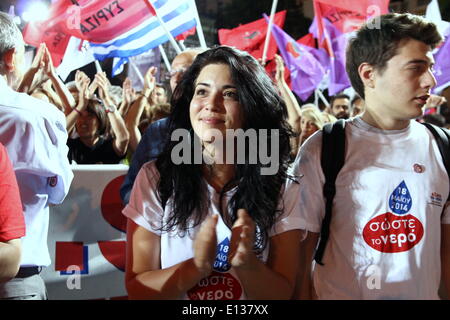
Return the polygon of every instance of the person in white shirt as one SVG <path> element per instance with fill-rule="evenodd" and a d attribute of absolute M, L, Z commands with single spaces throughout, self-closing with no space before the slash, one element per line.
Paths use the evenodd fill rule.
<path fill-rule="evenodd" d="M 316 294 L 318 299 L 438 299 L 440 280 L 450 290 L 450 210 L 446 204 L 449 193 L 449 180 L 435 138 L 425 127 L 414 120 L 421 116 L 432 87 L 437 85 L 431 69 L 434 63 L 432 51 L 442 39 L 434 24 L 419 16 L 393 13 L 376 18 L 380 25 L 375 28 L 372 20 L 363 26 L 349 43 L 347 51 L 347 72 L 356 91 L 365 101 L 365 110 L 362 115 L 345 122 L 345 162 L 336 179 L 336 193 L 333 203 L 329 235 L 321 263 L 311 264 L 325 212 L 325 200 L 323 195 L 324 177 L 321 166 L 322 131 L 317 132 L 302 147 L 295 162 L 295 173 L 301 176 L 299 198 L 302 227 L 308 234 L 302 245 L 301 259 L 303 263 L 300 272 L 298 298 L 312 298 Z M 309 280 L 313 266 L 313 287 Z"/>
<path fill-rule="evenodd" d="M 26 235 L 22 240 L 22 255 L 19 272 L 14 279 L 0 285 L 0 298 L 15 299 L 46 299 L 46 292 L 45 285 L 39 274 L 42 268 L 50 264 L 50 258 L 47 245 L 47 238 L 49 218 L 49 204 L 60 204 L 67 195 L 73 176 L 67 157 L 68 149 L 66 145 L 67 139 L 66 124 L 64 114 L 52 105 L 23 93 L 15 92 L 23 76 L 25 46 L 20 31 L 7 14 L 0 13 L 0 141 L 7 148 L 17 179 L 24 213 L 26 228 Z"/>
<path fill-rule="evenodd" d="M 298 183 L 287 178 L 290 149 L 289 139 L 293 135 L 287 120 L 286 106 L 262 66 L 249 54 L 230 47 L 222 46 L 201 53 L 185 73 L 174 92 L 169 120 L 170 134 L 161 155 L 155 161 L 146 163 L 139 172 L 131 193 L 130 201 L 122 213 L 128 217 L 127 239 L 126 287 L 130 299 L 187 299 L 198 300 L 289 299 L 294 289 L 300 240 L 299 222 L 296 213 Z M 254 129 L 266 130 L 267 135 L 255 130 L 256 143 L 253 139 L 240 140 L 232 151 L 229 147 L 240 137 L 228 136 L 242 129 L 249 133 Z M 273 148 L 278 145 L 278 150 L 272 149 L 274 169 L 270 163 L 262 163 L 264 144 L 268 148 L 269 138 Z M 180 145 L 184 148 L 182 163 L 178 157 Z M 172 141 L 181 132 L 185 138 Z M 250 161 L 255 154 L 258 159 Z"/>

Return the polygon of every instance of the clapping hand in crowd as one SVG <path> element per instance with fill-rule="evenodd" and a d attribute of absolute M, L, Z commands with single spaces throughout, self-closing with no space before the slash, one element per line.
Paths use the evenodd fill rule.
<path fill-rule="evenodd" d="M 31 95 L 35 90 L 40 89 L 45 92 L 48 98 L 51 99 L 56 106 L 67 114 L 77 104 L 67 88 L 58 76 L 52 61 L 51 55 L 45 43 L 42 43 L 39 48 L 30 68 L 24 76 L 18 90 L 20 92 L 25 92 Z"/>
<path fill-rule="evenodd" d="M 213 268 L 213 264 L 216 256 L 217 240 L 216 227 L 218 220 L 218 215 L 214 215 L 207 218 L 202 224 L 193 244 L 194 254 L 193 260 L 196 267 L 202 276 L 206 277 L 212 272 Z"/>
<path fill-rule="evenodd" d="M 155 88 L 156 80 L 155 76 L 157 71 L 157 67 L 150 67 L 147 71 L 144 78 L 144 87 L 138 98 L 133 103 L 126 114 L 125 120 L 126 126 L 130 135 L 129 147 L 130 151 L 134 152 L 141 139 L 141 134 L 138 128 L 138 126 L 145 108 L 152 102 L 151 100 L 153 92 Z"/>
<path fill-rule="evenodd" d="M 120 114 L 124 117 L 127 114 L 128 110 L 135 99 L 136 92 L 134 88 L 132 87 L 132 83 L 131 79 L 127 77 L 123 83 L 122 90 L 122 101 L 121 105 L 119 109 Z"/>
<path fill-rule="evenodd" d="M 100 98 L 103 102 L 106 112 L 108 116 L 110 127 L 110 132 L 113 138 L 113 146 L 115 151 L 117 155 L 121 156 L 125 154 L 127 150 L 129 141 L 129 133 L 127 129 L 124 121 L 122 117 L 118 111 L 117 113 L 117 107 L 112 98 L 110 94 L 110 89 L 111 85 L 107 77 L 105 72 L 98 72 L 95 77 L 98 85 L 98 90 Z"/>
<path fill-rule="evenodd" d="M 232 234 L 230 242 L 230 250 L 228 259 L 231 265 L 236 268 L 245 269 L 252 269 L 252 262 L 255 262 L 256 256 L 253 250 L 255 238 L 255 224 L 245 209 L 239 209 L 237 213 L 239 218 L 235 222 L 232 228 Z"/>
<path fill-rule="evenodd" d="M 91 97 L 90 86 L 90 80 L 88 76 L 83 72 L 79 70 L 76 73 L 75 77 L 75 81 L 76 87 L 79 93 L 78 100 L 77 110 L 81 112 L 87 107 L 88 102 Z"/>
<path fill-rule="evenodd" d="M 104 102 L 105 106 L 105 107 L 109 108 L 115 105 L 110 95 L 110 90 L 111 85 L 107 77 L 105 72 L 100 72 L 95 75 L 95 79 L 97 83 L 98 87 L 99 96 L 102 101 Z"/>
<path fill-rule="evenodd" d="M 66 127 L 68 132 L 74 129 L 76 122 L 79 116 L 84 113 L 88 105 L 91 94 L 89 89 L 90 81 L 89 77 L 82 71 L 78 70 L 75 75 L 75 83 L 78 93 L 78 101 L 76 106 L 72 109 L 70 113 L 67 113 L 66 118 L 67 125 Z"/>
<path fill-rule="evenodd" d="M 285 73 L 285 68 L 283 60 L 280 56 L 276 54 L 275 56 L 276 70 L 275 75 L 275 79 L 277 82 L 284 81 Z"/>
<path fill-rule="evenodd" d="M 152 94 L 155 88 L 156 82 L 156 78 L 155 78 L 157 70 L 157 68 L 153 66 L 147 70 L 147 71 L 144 78 L 144 82 L 143 95 L 148 98 L 151 97 Z"/>
<path fill-rule="evenodd" d="M 447 102 L 446 98 L 442 96 L 431 94 L 429 98 L 427 100 L 425 105 L 425 109 L 435 108 L 444 104 Z"/>
<path fill-rule="evenodd" d="M 20 85 L 19 84 L 18 92 L 23 92 L 31 94 L 34 89 L 41 83 L 43 79 L 41 79 L 42 75 L 36 76 L 36 75 L 40 70 L 44 69 L 44 63 L 43 56 L 44 58 L 45 46 L 43 42 L 39 47 L 29 69 L 25 74 Z"/>

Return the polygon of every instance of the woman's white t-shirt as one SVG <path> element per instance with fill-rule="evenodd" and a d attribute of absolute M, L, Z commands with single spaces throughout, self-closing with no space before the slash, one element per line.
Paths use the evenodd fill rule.
<path fill-rule="evenodd" d="M 145 164 L 140 170 L 133 187 L 129 203 L 123 210 L 123 214 L 145 229 L 160 236 L 161 254 L 161 269 L 168 268 L 193 257 L 193 242 L 200 227 L 200 224 L 181 235 L 178 230 L 167 232 L 160 232 L 162 224 L 166 222 L 168 215 L 172 210 L 170 198 L 164 210 L 157 196 L 157 185 L 160 177 L 154 161 Z M 196 286 L 189 290 L 184 298 L 194 300 L 237 300 L 246 298 L 245 291 L 237 275 L 227 262 L 231 230 L 224 222 L 219 213 L 220 194 L 211 186 L 207 184 L 209 200 L 209 210 L 208 215 L 220 215 L 216 229 L 217 235 L 217 253 L 213 273 L 199 282 Z M 283 212 L 269 233 L 269 237 L 291 230 L 300 229 L 300 222 L 298 216 L 298 203 L 297 199 L 298 191 L 298 183 L 289 180 L 284 187 L 285 191 L 280 202 Z M 223 200 L 223 212 L 227 212 L 227 203 L 237 189 L 235 188 L 226 193 Z M 269 248 L 269 243 L 260 257 L 263 262 L 267 260 Z"/>

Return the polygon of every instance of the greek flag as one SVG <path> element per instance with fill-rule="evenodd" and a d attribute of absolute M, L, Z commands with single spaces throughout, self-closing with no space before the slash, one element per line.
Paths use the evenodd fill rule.
<path fill-rule="evenodd" d="M 134 56 L 144 53 L 168 41 L 169 39 L 164 29 L 161 25 L 156 16 L 149 16 L 149 18 L 137 27 L 107 42 L 101 43 L 90 43 L 90 46 L 96 59 L 101 61 L 107 58 L 114 57 L 113 70 L 113 76 L 121 72 L 124 64 L 128 62 L 128 58 Z M 196 26 L 196 22 L 194 9 L 190 6 L 188 0 L 150 0 L 156 11 L 166 27 L 174 37 Z"/>

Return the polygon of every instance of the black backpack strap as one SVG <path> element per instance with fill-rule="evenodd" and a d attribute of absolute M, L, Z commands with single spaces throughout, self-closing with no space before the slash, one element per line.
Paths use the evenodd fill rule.
<path fill-rule="evenodd" d="M 450 181 L 450 132 L 446 129 L 437 126 L 429 123 L 421 123 L 426 126 L 433 135 L 438 145 L 439 150 L 443 160 L 444 165 L 446 169 Z M 447 200 L 448 202 L 450 199 L 450 191 Z"/>
<path fill-rule="evenodd" d="M 323 127 L 322 132 L 323 138 L 322 143 L 321 164 L 325 179 L 325 183 L 323 188 L 323 192 L 325 199 L 325 215 L 322 224 L 319 244 L 316 250 L 314 259 L 318 264 L 323 265 L 322 260 L 329 235 L 329 230 L 331 221 L 333 200 L 336 193 L 335 181 L 339 172 L 344 164 L 345 156 L 345 120 L 339 120 L 333 123 L 327 124 Z"/>

